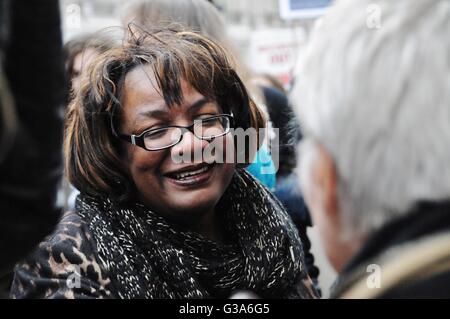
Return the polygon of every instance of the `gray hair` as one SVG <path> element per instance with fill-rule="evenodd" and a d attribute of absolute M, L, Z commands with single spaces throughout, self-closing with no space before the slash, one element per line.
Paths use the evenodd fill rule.
<path fill-rule="evenodd" d="M 169 27 L 174 24 L 180 24 L 196 32 L 200 32 L 224 45 L 228 45 L 228 38 L 226 32 L 225 23 L 218 9 L 211 3 L 205 0 L 133 0 L 124 6 L 122 12 L 122 24 L 126 27 L 130 23 L 149 28 L 156 27 Z"/>
<path fill-rule="evenodd" d="M 450 199 L 450 0 L 342 0 L 337 2 L 312 32 L 310 41 L 301 58 L 296 83 L 291 94 L 305 135 L 320 142 L 332 157 L 338 174 L 338 185 L 339 201 L 347 231 L 368 234 L 396 218 L 406 214 L 420 201 L 438 201 Z"/>

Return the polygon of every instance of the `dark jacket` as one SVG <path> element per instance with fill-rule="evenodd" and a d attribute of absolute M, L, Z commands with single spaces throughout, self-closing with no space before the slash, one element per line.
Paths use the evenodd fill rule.
<path fill-rule="evenodd" d="M 384 227 L 373 235 L 364 245 L 360 251 L 346 267 L 335 284 L 331 297 L 340 298 L 450 298 L 450 203 L 422 203 L 410 214 Z"/>
<path fill-rule="evenodd" d="M 2 64 L 0 70 L 6 80 L 2 89 L 8 90 L 12 98 L 7 110 L 17 118 L 17 125 L 14 139 L 8 139 L 8 151 L 4 150 L 0 164 L 0 249 L 2 253 L 0 261 L 0 278 L 10 271 L 16 261 L 30 251 L 47 235 L 53 230 L 59 217 L 59 211 L 55 206 L 56 192 L 62 171 L 62 121 L 59 108 L 63 105 L 64 73 L 58 0 L 47 1 L 1 1 L 1 27 L 2 31 L 1 52 Z M 0 115 L 0 122 L 7 120 Z"/>

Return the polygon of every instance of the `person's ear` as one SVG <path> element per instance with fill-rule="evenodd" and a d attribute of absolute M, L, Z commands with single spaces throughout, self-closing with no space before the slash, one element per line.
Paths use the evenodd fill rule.
<path fill-rule="evenodd" d="M 339 223 L 339 209 L 338 205 L 337 182 L 337 174 L 333 160 L 329 152 L 319 144 L 316 149 L 317 153 L 315 159 L 317 160 L 314 171 L 314 177 L 317 187 L 321 190 L 320 193 L 322 205 L 324 212 L 327 216 L 326 217 L 334 222 Z"/>

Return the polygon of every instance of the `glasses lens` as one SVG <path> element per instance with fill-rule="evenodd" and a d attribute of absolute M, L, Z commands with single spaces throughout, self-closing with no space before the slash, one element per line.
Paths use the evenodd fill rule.
<path fill-rule="evenodd" d="M 144 143 L 146 148 L 151 150 L 154 149 L 159 149 L 171 146 L 179 142 L 182 133 L 180 129 L 175 127 L 169 127 L 165 128 L 162 128 L 158 130 L 152 131 L 148 133 L 144 136 Z"/>
<path fill-rule="evenodd" d="M 209 139 L 222 136 L 228 133 L 230 128 L 230 119 L 226 116 L 222 116 L 218 117 L 214 117 L 203 119 L 195 123 L 194 127 L 194 131 L 197 136 L 205 139 Z"/>

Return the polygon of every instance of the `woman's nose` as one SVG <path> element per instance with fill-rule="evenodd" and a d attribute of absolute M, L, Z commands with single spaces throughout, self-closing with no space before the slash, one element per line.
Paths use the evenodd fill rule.
<path fill-rule="evenodd" d="M 207 141 L 198 138 L 190 131 L 186 131 L 182 136 L 180 142 L 171 148 L 171 155 L 173 160 L 177 163 L 195 163 L 203 161 L 203 151 L 207 144 Z"/>

